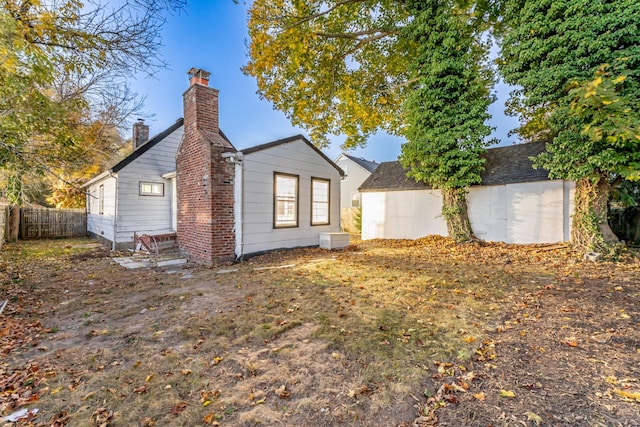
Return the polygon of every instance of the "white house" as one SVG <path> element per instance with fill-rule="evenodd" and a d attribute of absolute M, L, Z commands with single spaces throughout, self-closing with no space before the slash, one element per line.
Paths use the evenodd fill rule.
<path fill-rule="evenodd" d="M 340 198 L 341 204 L 341 225 L 344 230 L 354 233 L 360 233 L 359 228 L 355 222 L 355 218 L 358 214 L 361 206 L 361 199 L 359 189 L 360 185 L 366 180 L 377 167 L 378 163 L 343 153 L 338 156 L 334 162 L 344 171 L 345 175 L 341 182 Z"/>
<path fill-rule="evenodd" d="M 476 236 L 484 240 L 511 243 L 549 243 L 569 240 L 575 184 L 570 181 L 548 179 L 548 171 L 541 169 L 533 169 L 531 158 L 544 151 L 544 143 L 529 143 L 489 149 L 485 154 L 486 162 L 481 185 L 471 187 L 467 196 L 470 221 Z M 440 192 L 407 177 L 406 172 L 398 162 L 384 162 L 362 185 L 362 238 L 414 239 L 433 234 L 447 236 L 446 223 L 441 213 L 442 201 Z"/>
<path fill-rule="evenodd" d="M 163 132 L 142 145 L 117 165 L 86 183 L 87 195 L 88 230 L 90 234 L 111 243 L 114 248 L 134 247 L 134 235 L 174 236 L 181 251 L 192 259 L 209 264 L 281 248 L 319 245 L 321 234 L 340 232 L 340 181 L 344 172 L 301 134 L 238 151 L 220 130 L 218 124 L 218 91 L 208 86 L 209 72 L 192 68 L 190 86 L 184 94 L 184 117 Z"/>
<path fill-rule="evenodd" d="M 133 246 L 134 234 L 163 234 L 175 232 L 176 227 L 175 190 L 174 181 L 170 178 L 175 169 L 175 156 L 183 135 L 183 121 L 181 118 L 164 131 L 138 146 L 130 155 L 108 170 L 95 177 L 83 185 L 86 190 L 87 228 L 90 235 L 105 243 L 110 243 L 115 250 Z M 135 141 L 134 131 L 134 146 L 138 145 Z"/>

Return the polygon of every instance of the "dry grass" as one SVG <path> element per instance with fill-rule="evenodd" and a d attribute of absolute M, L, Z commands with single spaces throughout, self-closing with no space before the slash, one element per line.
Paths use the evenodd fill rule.
<path fill-rule="evenodd" d="M 77 253 L 57 252 L 62 243 L 31 242 L 7 246 L 1 262 L 23 273 L 19 281 L 3 280 L 2 291 L 15 294 L 16 289 L 30 288 L 32 300 L 13 300 L 20 309 L 5 314 L 28 322 L 38 318 L 44 327 L 57 330 L 27 345 L 10 348 L 4 373 L 25 370 L 30 363 L 39 365 L 32 382 L 23 388 L 39 394 L 31 406 L 42 409 L 32 425 L 51 422 L 57 416 L 67 426 L 110 425 L 115 426 L 148 425 L 398 425 L 415 419 L 414 405 L 425 389 L 435 391 L 432 376 L 438 372 L 438 361 L 465 363 L 502 321 L 505 307 L 513 305 L 522 289 L 552 283 L 559 268 L 570 270 L 576 261 L 567 249 L 550 251 L 496 244 L 457 246 L 445 238 L 433 237 L 417 241 L 361 242 L 357 250 L 337 252 L 309 249 L 272 253 L 225 269 L 232 272 L 190 266 L 194 277 L 186 280 L 162 270 L 127 271 L 100 257 L 83 259 Z M 11 398 L 3 399 L 3 415 L 12 411 Z M 32 265 L 32 254 L 47 253 Z"/>

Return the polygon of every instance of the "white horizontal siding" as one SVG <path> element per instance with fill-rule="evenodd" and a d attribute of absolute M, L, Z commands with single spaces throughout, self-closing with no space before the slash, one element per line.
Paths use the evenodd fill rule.
<path fill-rule="evenodd" d="M 314 150 L 301 140 L 298 140 L 245 155 L 243 162 L 243 197 L 242 242 L 242 253 L 247 254 L 276 249 L 318 245 L 320 232 L 337 232 L 340 228 L 339 220 L 340 198 L 340 176 L 337 170 Z M 274 172 L 299 175 L 298 227 L 277 229 L 273 227 L 274 191 Z M 330 180 L 330 224 L 325 226 L 311 226 L 311 177 Z"/>
<path fill-rule="evenodd" d="M 175 171 L 176 164 L 175 160 L 178 147 L 182 139 L 184 127 L 180 127 L 130 163 L 119 172 L 117 232 L 117 242 L 122 243 L 133 242 L 134 234 L 166 233 L 172 231 L 172 211 L 173 189 L 171 180 L 162 178 L 162 175 Z M 147 196 L 139 194 L 139 182 L 164 183 L 164 196 Z"/>
<path fill-rule="evenodd" d="M 116 178 L 112 176 L 108 176 L 101 180 L 96 182 L 87 188 L 87 231 L 94 234 L 102 237 L 112 242 L 114 238 L 114 222 L 116 207 Z M 100 212 L 99 189 L 101 185 L 104 189 L 104 209 L 102 215 Z"/>

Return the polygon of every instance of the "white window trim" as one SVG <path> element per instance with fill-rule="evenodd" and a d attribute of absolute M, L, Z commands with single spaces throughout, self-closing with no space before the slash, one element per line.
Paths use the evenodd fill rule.
<path fill-rule="evenodd" d="M 139 181 L 139 195 L 141 196 L 164 197 L 164 183 L 155 182 Z M 144 191 L 142 186 L 148 186 L 152 187 L 150 191 Z M 154 191 L 155 187 L 159 189 L 159 191 Z"/>

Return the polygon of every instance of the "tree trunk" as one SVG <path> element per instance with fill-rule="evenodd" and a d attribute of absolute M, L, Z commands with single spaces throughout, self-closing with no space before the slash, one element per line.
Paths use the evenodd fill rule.
<path fill-rule="evenodd" d="M 441 189 L 443 201 L 442 213 L 446 221 L 449 236 L 457 243 L 461 243 L 476 240 L 469 220 L 465 189 Z"/>
<path fill-rule="evenodd" d="M 20 207 L 16 205 L 9 206 L 9 210 L 8 239 L 9 242 L 15 242 L 19 239 L 20 217 Z"/>
<path fill-rule="evenodd" d="M 571 243 L 578 249 L 593 251 L 608 254 L 621 242 L 611 229 L 608 222 L 608 200 L 611 187 L 607 176 L 600 176 L 596 182 L 585 177 L 576 183 L 574 212 L 571 235 Z"/>

